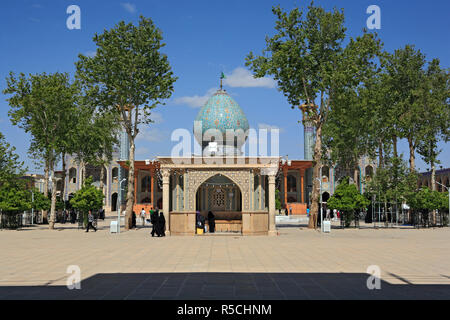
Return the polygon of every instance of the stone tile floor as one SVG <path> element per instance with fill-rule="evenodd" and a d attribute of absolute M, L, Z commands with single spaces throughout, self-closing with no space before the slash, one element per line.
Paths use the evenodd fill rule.
<path fill-rule="evenodd" d="M 0 299 L 359 299 L 450 299 L 450 228 L 417 230 L 404 228 L 392 229 L 333 229 L 330 234 L 323 234 L 292 223 L 283 223 L 278 227 L 279 237 L 210 236 L 152 238 L 149 234 L 151 228 L 147 227 L 118 234 L 109 234 L 109 218 L 99 224 L 99 231 L 86 233 L 70 224 L 57 224 L 57 230 L 51 231 L 44 226 L 29 227 L 19 231 L 0 230 Z M 66 273 L 68 265 L 78 265 L 81 271 L 81 290 L 68 290 L 65 283 L 70 274 Z M 368 276 L 367 267 L 377 265 L 381 271 L 381 290 L 368 290 L 366 284 Z"/>

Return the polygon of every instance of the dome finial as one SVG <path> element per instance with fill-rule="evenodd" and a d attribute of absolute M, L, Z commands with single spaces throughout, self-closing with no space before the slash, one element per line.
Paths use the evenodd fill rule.
<path fill-rule="evenodd" d="M 220 90 L 224 90 L 221 88 L 223 88 L 222 84 L 222 80 L 226 78 L 225 74 L 222 72 L 221 71 L 220 82 Z"/>

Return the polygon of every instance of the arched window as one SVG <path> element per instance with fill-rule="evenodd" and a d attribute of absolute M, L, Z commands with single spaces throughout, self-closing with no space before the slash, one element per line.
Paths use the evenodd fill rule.
<path fill-rule="evenodd" d="M 112 181 L 114 182 L 118 182 L 118 177 L 119 169 L 116 167 L 112 169 Z"/>
<path fill-rule="evenodd" d="M 69 183 L 76 183 L 76 177 L 77 173 L 75 168 L 70 168 L 69 171 Z"/>
<path fill-rule="evenodd" d="M 322 182 L 329 182 L 330 174 L 330 170 L 328 166 L 323 166 L 322 169 Z"/>
<path fill-rule="evenodd" d="M 296 189 L 297 185 L 297 181 L 296 177 L 292 175 L 288 175 L 287 178 L 287 192 L 294 192 L 298 191 Z"/>
<path fill-rule="evenodd" d="M 146 176 L 142 178 L 141 183 L 141 192 L 150 192 L 151 190 L 151 178 L 150 176 Z"/>

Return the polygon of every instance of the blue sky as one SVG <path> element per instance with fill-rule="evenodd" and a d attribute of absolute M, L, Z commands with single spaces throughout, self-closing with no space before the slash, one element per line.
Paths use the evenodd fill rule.
<path fill-rule="evenodd" d="M 303 159 L 303 137 L 300 111 L 292 110 L 281 92 L 276 89 L 270 80 L 255 82 L 249 77 L 244 65 L 246 55 L 251 51 L 259 54 L 265 45 L 265 36 L 273 34 L 275 20 L 270 7 L 278 4 L 285 9 L 308 5 L 310 1 L 222 0 L 163 1 L 147 0 L 113 1 L 18 0 L 14 1 L 2 1 L 0 5 L 0 90 L 4 89 L 9 71 L 29 73 L 52 72 L 56 71 L 74 73 L 78 53 L 90 54 L 96 51 L 92 40 L 93 34 L 111 28 L 120 21 L 136 22 L 141 14 L 152 19 L 163 32 L 164 41 L 168 45 L 164 48 L 175 73 L 179 78 L 175 85 L 175 92 L 166 105 L 156 109 L 155 123 L 145 129 L 137 144 L 137 159 L 152 158 L 157 155 L 168 155 L 175 142 L 170 141 L 171 132 L 177 128 L 192 129 L 192 124 L 201 104 L 213 88 L 217 88 L 219 75 L 223 71 L 228 77 L 225 88 L 241 106 L 253 128 L 275 126 L 280 128 L 280 155 L 288 154 L 290 159 Z M 357 36 L 365 26 L 368 15 L 365 11 L 369 5 L 376 4 L 381 8 L 381 29 L 378 33 L 389 52 L 408 44 L 414 44 L 426 55 L 428 60 L 438 57 L 443 67 L 450 67 L 450 20 L 448 16 L 450 5 L 449 0 L 411 1 L 322 0 L 314 2 L 328 9 L 335 7 L 344 9 L 349 36 Z M 15 147 L 22 160 L 26 162 L 31 172 L 40 172 L 27 157 L 29 138 L 22 130 L 11 125 L 7 114 L 9 108 L 4 95 L 0 93 L 0 130 Z M 66 26 L 67 15 L 66 10 L 71 3 L 81 7 L 81 30 L 69 30 Z M 442 151 L 440 158 L 443 167 L 450 167 L 450 149 L 448 144 L 440 143 Z M 408 157 L 407 142 L 401 140 L 399 148 Z M 426 166 L 418 155 L 417 164 L 422 171 Z"/>

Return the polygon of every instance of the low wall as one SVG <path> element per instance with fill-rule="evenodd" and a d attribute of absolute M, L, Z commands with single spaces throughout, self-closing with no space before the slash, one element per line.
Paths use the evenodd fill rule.
<path fill-rule="evenodd" d="M 267 235 L 269 230 L 268 221 L 269 215 L 268 217 L 268 212 L 256 212 L 248 213 L 242 212 L 242 231 L 243 235 Z"/>
<path fill-rule="evenodd" d="M 287 205 L 288 213 L 289 215 L 289 208 L 292 208 L 292 215 L 303 215 L 307 214 L 307 204 L 303 203 L 288 203 Z M 284 210 L 282 210 L 282 214 L 284 214 Z"/>
<path fill-rule="evenodd" d="M 195 212 L 191 213 L 183 212 L 170 212 L 170 235 L 195 235 L 196 214 Z"/>

